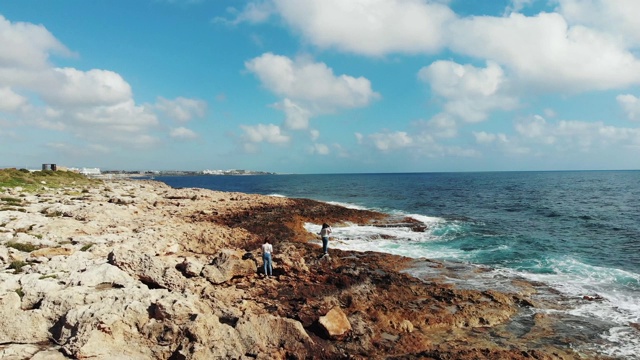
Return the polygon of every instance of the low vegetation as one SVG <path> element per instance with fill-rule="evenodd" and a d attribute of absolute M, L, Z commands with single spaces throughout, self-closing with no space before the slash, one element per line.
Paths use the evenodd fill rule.
<path fill-rule="evenodd" d="M 87 185 L 99 182 L 100 180 L 90 179 L 83 175 L 74 172 L 64 171 L 54 171 L 48 170 L 32 172 L 26 169 L 19 169 L 11 168 L 9 169 L 0 169 L 0 188 L 8 188 L 21 187 L 27 191 L 34 192 L 45 186 L 49 188 L 59 188 L 72 185 Z M 15 203 L 14 206 L 23 203 L 19 199 L 7 198 Z M 5 197 L 1 200 L 6 203 Z"/>
<path fill-rule="evenodd" d="M 14 270 L 14 273 L 21 273 L 24 266 L 29 265 L 25 262 L 20 260 L 15 260 L 10 263 L 9 268 Z"/>
<path fill-rule="evenodd" d="M 85 244 L 80 250 L 81 251 L 86 251 L 90 249 L 94 244 L 92 243 L 87 243 L 89 244 Z"/>
<path fill-rule="evenodd" d="M 39 247 L 35 245 L 31 244 L 14 242 L 7 242 L 6 245 L 7 247 L 16 249 L 17 250 L 24 252 L 31 252 L 35 250 L 39 249 Z"/>

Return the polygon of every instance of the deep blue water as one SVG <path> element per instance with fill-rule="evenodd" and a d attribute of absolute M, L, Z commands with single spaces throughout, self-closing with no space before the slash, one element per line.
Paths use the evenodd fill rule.
<path fill-rule="evenodd" d="M 465 225 L 465 230 L 445 235 L 449 245 L 469 250 L 506 245 L 511 247 L 509 254 L 473 259 L 482 264 L 508 264 L 551 255 L 571 255 L 586 264 L 609 267 L 640 273 L 640 171 L 585 171 L 581 172 L 522 172 L 454 173 L 367 174 L 228 176 L 155 177 L 173 187 L 197 187 L 223 191 L 234 191 L 267 195 L 273 194 L 349 204 L 386 212 L 398 211 L 435 217 Z"/>
<path fill-rule="evenodd" d="M 196 187 L 218 190 L 312 199 L 371 209 L 391 214 L 411 215 L 428 225 L 430 230 L 423 234 L 396 232 L 384 237 L 365 227 L 348 226 L 335 228 L 336 239 L 331 246 L 357 250 L 377 250 L 404 255 L 488 266 L 508 276 L 521 276 L 546 283 L 568 296 L 601 295 L 607 302 L 572 310 L 572 314 L 597 318 L 610 324 L 610 328 L 601 336 L 615 344 L 603 351 L 610 355 L 633 359 L 640 344 L 639 336 L 626 328 L 630 322 L 640 322 L 640 171 L 569 171 L 565 172 L 508 172 L 452 173 L 293 175 L 155 177 L 173 187 Z"/>

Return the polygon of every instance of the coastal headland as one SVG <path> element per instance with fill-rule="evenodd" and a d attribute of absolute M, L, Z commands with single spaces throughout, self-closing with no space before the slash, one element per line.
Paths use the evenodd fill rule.
<path fill-rule="evenodd" d="M 195 189 L 175 189 L 159 182 L 143 180 L 89 181 L 50 187 L 45 180 L 29 190 L 17 185 L 1 191 L 0 216 L 0 358 L 7 359 L 262 359 L 588 359 L 605 358 L 573 351 L 571 339 L 554 337 L 554 317 L 531 311 L 535 307 L 553 307 L 533 298 L 537 285 L 521 281 L 516 292 L 463 289 L 444 281 L 446 272 L 455 270 L 442 263 L 425 259 L 416 260 L 382 253 L 330 250 L 330 256 L 322 256 L 317 236 L 305 230 L 304 223 L 351 223 L 384 226 L 409 226 L 415 231 L 425 231 L 420 223 L 368 211 L 350 209 L 315 201 Z M 274 245 L 274 277 L 263 276 L 260 243 L 268 236 Z M 432 276 L 417 278 L 410 274 L 415 266 L 433 268 Z"/>

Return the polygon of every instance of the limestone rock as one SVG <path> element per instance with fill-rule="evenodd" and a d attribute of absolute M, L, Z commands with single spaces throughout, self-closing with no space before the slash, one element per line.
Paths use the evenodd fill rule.
<path fill-rule="evenodd" d="M 52 248 L 43 248 L 35 250 L 30 253 L 30 258 L 36 258 L 45 257 L 49 259 L 55 256 L 59 256 L 61 255 L 66 256 L 70 255 L 75 251 L 71 248 L 65 247 L 56 247 Z"/>
<path fill-rule="evenodd" d="M 346 335 L 352 329 L 349 321 L 347 317 L 342 310 L 338 307 L 334 307 L 324 316 L 320 317 L 318 321 L 321 326 L 325 329 L 330 338 L 340 338 Z"/>
<path fill-rule="evenodd" d="M 278 317 L 268 314 L 245 317 L 239 320 L 235 327 L 247 352 L 256 355 L 263 353 L 268 348 L 273 348 L 284 347 L 303 358 L 307 347 L 313 343 L 300 322 L 291 319 Z"/>
<path fill-rule="evenodd" d="M 160 258 L 132 250 L 120 249 L 114 249 L 108 256 L 109 263 L 118 267 L 133 277 L 138 279 L 149 286 L 181 291 L 185 288 L 185 279 L 175 268 L 165 263 Z"/>
<path fill-rule="evenodd" d="M 21 309 L 21 300 L 19 296 L 16 292 L 8 292 L 0 295 L 0 343 L 18 343 L 33 344 L 49 340 L 48 339 L 49 334 L 48 330 L 51 325 L 42 314 L 40 310 L 29 310 L 25 311 Z"/>
<path fill-rule="evenodd" d="M 61 351 L 53 350 L 46 350 L 44 351 L 40 351 L 32 356 L 29 360 L 66 360 L 69 359 L 60 352 Z"/>
<path fill-rule="evenodd" d="M 41 274 L 33 273 L 22 276 L 19 281 L 21 290 L 24 295 L 22 296 L 21 307 L 24 309 L 31 309 L 41 302 L 47 295 L 56 291 L 62 288 L 53 278 L 42 278 Z"/>
<path fill-rule="evenodd" d="M 114 287 L 124 287 L 133 286 L 135 280 L 125 272 L 119 268 L 107 263 L 91 267 L 85 271 L 72 273 L 69 277 L 69 284 L 76 286 L 84 286 L 97 288 L 109 286 Z"/>
<path fill-rule="evenodd" d="M 178 264 L 178 268 L 186 277 L 193 277 L 200 276 L 204 267 L 204 265 L 199 261 L 195 259 L 191 258 L 185 258 L 182 263 Z"/>
<path fill-rule="evenodd" d="M 34 354 L 38 352 L 39 350 L 38 346 L 31 344 L 12 344 L 6 347 L 0 347 L 0 359 L 7 360 L 13 360 L 32 359 Z"/>
<path fill-rule="evenodd" d="M 212 260 L 211 265 L 205 265 L 202 271 L 202 275 L 213 284 L 220 284 L 228 281 L 237 276 L 247 276 L 256 272 L 256 265 L 254 261 L 249 259 L 243 260 L 244 251 L 226 249 L 221 252 Z"/>
<path fill-rule="evenodd" d="M 8 249 L 4 246 L 0 245 L 0 265 L 7 264 L 10 262 L 9 259 L 9 253 Z"/>

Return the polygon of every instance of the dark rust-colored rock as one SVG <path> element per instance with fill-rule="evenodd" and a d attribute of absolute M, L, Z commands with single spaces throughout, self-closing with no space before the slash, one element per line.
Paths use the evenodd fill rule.
<path fill-rule="evenodd" d="M 532 327 L 526 336 L 510 333 L 506 325 L 521 309 L 536 306 L 527 296 L 489 291 L 465 290 L 442 282 L 436 277 L 424 281 L 403 272 L 415 262 L 411 259 L 382 253 L 332 250 L 330 256 L 320 257 L 318 246 L 306 242 L 315 236 L 304 229 L 305 222 L 338 224 L 346 222 L 384 227 L 401 226 L 417 231 L 427 230 L 420 223 L 409 219 L 392 219 L 380 213 L 350 209 L 305 199 L 283 199 L 277 204 L 248 201 L 239 195 L 232 197 L 235 207 L 232 212 L 214 208 L 184 215 L 188 221 L 196 223 L 204 222 L 241 230 L 248 235 L 232 244 L 247 252 L 242 258 L 254 258 L 260 263 L 259 245 L 264 237 L 270 237 L 274 245 L 274 278 L 253 276 L 234 277 L 224 284 L 245 291 L 244 299 L 260 304 L 267 313 L 300 322 L 313 341 L 306 342 L 295 350 L 282 350 L 291 358 L 344 359 L 580 359 L 569 347 L 559 347 L 540 340 L 551 334 L 553 320 L 539 315 L 531 319 Z M 340 308 L 352 329 L 338 336 L 329 336 L 318 320 L 336 308 Z M 206 237 L 196 238 L 194 247 L 206 247 Z M 437 269 L 445 268 L 441 263 L 429 262 L 428 266 Z M 187 241 L 183 246 L 188 248 L 191 244 Z"/>

